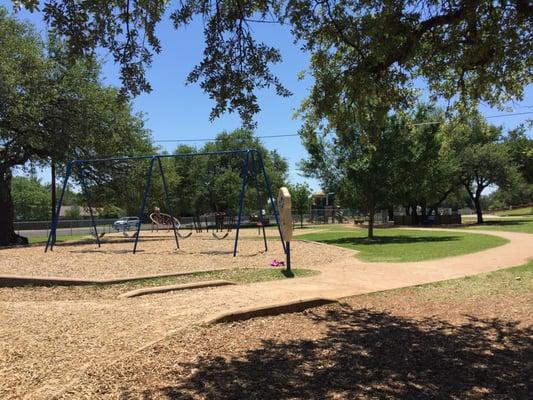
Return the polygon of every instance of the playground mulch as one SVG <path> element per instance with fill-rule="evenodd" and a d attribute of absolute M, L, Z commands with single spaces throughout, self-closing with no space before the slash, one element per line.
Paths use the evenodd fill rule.
<path fill-rule="evenodd" d="M 44 253 L 43 247 L 25 247 L 0 250 L 0 275 L 49 276 L 94 279 L 103 279 L 158 274 L 237 268 L 268 267 L 273 259 L 284 260 L 284 255 L 280 242 L 272 239 L 268 241 L 269 251 L 265 253 L 262 240 L 252 240 L 248 238 L 239 241 L 237 258 L 232 256 L 234 232 L 223 240 L 214 240 L 210 233 L 196 234 L 189 238 L 180 241 L 181 250 L 177 250 L 173 237 L 167 232 L 145 234 L 139 244 L 137 254 L 132 254 L 133 243 L 130 238 L 126 241 L 117 234 L 104 237 L 104 242 L 99 249 L 95 243 L 69 243 L 56 246 L 53 252 Z M 294 242 L 292 248 L 292 262 L 295 267 L 311 268 L 337 261 L 345 253 L 340 249 L 332 248 L 325 252 L 323 246 L 312 243 Z"/>
<path fill-rule="evenodd" d="M 282 398 L 304 399 L 445 398 L 478 399 L 527 398 L 531 392 L 533 333 L 533 294 L 506 291 L 493 295 L 472 296 L 456 300 L 438 295 L 436 300 L 432 298 L 432 292 L 405 289 L 349 298 L 340 306 L 327 306 L 301 313 L 252 320 L 241 323 L 183 330 L 166 340 L 106 366 L 91 367 L 80 381 L 61 394 L 64 399 L 119 398 L 230 399 L 245 398 L 255 399 Z"/>

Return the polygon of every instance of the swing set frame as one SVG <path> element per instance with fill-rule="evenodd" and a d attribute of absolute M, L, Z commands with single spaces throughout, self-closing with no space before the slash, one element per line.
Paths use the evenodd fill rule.
<path fill-rule="evenodd" d="M 171 216 L 175 217 L 170 205 L 170 195 L 161 159 L 166 158 L 185 158 L 222 155 L 231 155 L 243 157 L 242 178 L 239 200 L 239 209 L 238 213 L 235 239 L 233 249 L 233 256 L 237 256 L 238 243 L 244 205 L 244 195 L 250 176 L 254 177 L 257 195 L 258 214 L 262 222 L 261 201 L 259 187 L 258 172 L 263 175 L 263 182 L 268 194 L 271 208 L 275 218 L 280 240 L 286 254 L 286 246 L 281 229 L 277 207 L 273 197 L 270 182 L 266 171 L 261 153 L 255 149 L 242 149 L 244 150 L 223 151 L 196 153 L 185 153 L 143 156 L 103 158 L 99 159 L 73 160 L 67 163 L 61 192 L 55 212 L 51 222 L 51 227 L 45 247 L 45 254 L 48 250 L 52 251 L 55 244 L 56 232 L 58 227 L 60 211 L 69 180 L 75 168 L 77 168 L 81 187 L 90 216 L 95 238 L 99 248 L 101 244 L 88 190 L 84 178 L 84 166 L 98 163 L 149 160 L 142 201 L 139 210 L 139 222 L 132 252 L 136 254 L 147 200 L 150 190 L 154 166 L 156 162 L 161 175 L 167 210 Z M 171 218 L 175 241 L 178 249 L 180 248 L 176 226 L 173 218 Z M 265 251 L 268 251 L 268 247 L 264 223 L 262 225 L 262 233 Z"/>

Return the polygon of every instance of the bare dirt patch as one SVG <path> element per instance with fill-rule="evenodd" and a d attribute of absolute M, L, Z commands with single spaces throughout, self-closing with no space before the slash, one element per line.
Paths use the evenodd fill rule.
<path fill-rule="evenodd" d="M 63 393 L 63 398 L 173 398 L 177 399 L 296 398 L 300 399 L 447 398 L 476 399 L 528 398 L 532 390 L 533 356 L 533 294 L 500 293 L 492 296 L 482 295 L 457 300 L 441 298 L 435 301 L 429 292 L 414 288 L 348 298 L 342 306 L 328 306 L 302 313 L 259 319 L 223 326 L 189 329 L 130 357 L 119 360 L 104 368 L 90 368 L 78 383 Z"/>
<path fill-rule="evenodd" d="M 283 248 L 279 241 L 269 239 L 269 251 L 265 253 L 262 240 L 239 240 L 238 257 L 232 257 L 234 231 L 225 240 L 215 240 L 210 233 L 196 234 L 180 242 L 181 250 L 177 250 L 173 237 L 166 233 L 155 233 L 145 234 L 139 244 L 137 255 L 131 253 L 133 244 L 130 240 L 125 242 L 118 236 L 105 237 L 106 241 L 100 249 L 94 244 L 68 244 L 56 246 L 53 252 L 44 253 L 42 247 L 15 248 L 0 250 L 0 274 L 13 275 L 71 277 L 91 279 L 101 279 L 164 273 L 192 272 L 196 271 L 235 268 L 267 267 L 273 259 L 284 260 Z M 306 268 L 334 262 L 345 254 L 342 250 L 333 248 L 326 252 L 319 244 L 296 242 L 293 245 L 293 264 Z"/>

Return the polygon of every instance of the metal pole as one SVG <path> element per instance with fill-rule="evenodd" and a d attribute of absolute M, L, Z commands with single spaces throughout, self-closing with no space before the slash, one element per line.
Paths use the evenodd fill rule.
<path fill-rule="evenodd" d="M 101 247 L 101 246 L 96 225 L 92 209 L 90 200 L 90 196 L 86 186 L 85 183 L 83 172 L 83 166 L 80 166 L 80 178 L 82 189 L 85 195 L 86 199 L 87 206 L 88 206 L 92 224 L 97 243 L 99 248 Z"/>
<path fill-rule="evenodd" d="M 247 152 L 243 162 L 243 167 L 242 172 L 243 176 L 239 202 L 239 210 L 237 224 L 233 255 L 235 257 L 237 252 L 238 240 L 239 236 L 242 213 L 244 201 L 244 195 L 245 187 L 247 182 L 248 174 L 248 166 L 249 156 L 250 152 Z"/>
<path fill-rule="evenodd" d="M 163 169 L 161 160 L 158 156 L 158 162 L 161 175 L 162 178 L 163 188 L 165 192 L 167 210 L 168 208 L 170 215 L 174 233 L 176 244 L 178 249 L 180 248 L 179 243 L 178 237 L 173 214 L 170 204 L 170 202 L 167 183 L 166 180 Z"/>
<path fill-rule="evenodd" d="M 136 252 L 142 223 L 142 220 L 144 213 L 146 202 L 150 187 L 152 173 L 154 161 L 157 156 L 153 156 L 150 160 L 147 175 L 144 192 L 143 194 L 143 198 L 139 212 L 139 223 L 137 229 L 133 250 L 133 254 L 137 253 Z"/>
<path fill-rule="evenodd" d="M 259 162 L 262 170 L 265 181 L 265 184 L 268 192 L 271 205 L 275 218 L 284 252 L 286 253 L 286 247 L 285 243 L 281 229 L 279 218 L 276 205 L 273 198 L 270 184 L 263 161 L 261 154 L 259 152 L 255 151 L 257 153 Z"/>
<path fill-rule="evenodd" d="M 290 245 L 290 241 L 287 241 L 286 244 L 286 258 L 287 264 L 286 268 L 287 272 L 291 272 L 291 256 Z"/>
<path fill-rule="evenodd" d="M 265 252 L 268 251 L 268 248 L 266 235 L 263 216 L 262 213 L 261 200 L 260 196 L 258 176 L 257 173 L 256 160 L 253 153 L 251 153 L 252 162 L 252 166 L 253 176 L 254 176 L 257 195 L 258 211 L 258 215 L 262 230 L 264 242 L 265 250 Z"/>
<path fill-rule="evenodd" d="M 64 194 L 67 186 L 68 180 L 72 172 L 73 163 L 69 162 L 66 167 L 65 176 L 59 201 L 56 210 L 52 219 L 52 223 L 45 248 L 45 254 L 50 247 L 51 252 L 55 243 L 56 235 L 61 206 L 64 198 Z"/>

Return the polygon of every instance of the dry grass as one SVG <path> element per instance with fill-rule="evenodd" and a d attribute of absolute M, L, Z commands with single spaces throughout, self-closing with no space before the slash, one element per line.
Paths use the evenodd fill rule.
<path fill-rule="evenodd" d="M 241 284 L 288 279 L 283 268 L 268 267 L 266 268 L 241 268 L 192 273 L 177 276 L 157 277 L 112 284 L 99 284 L 68 286 L 25 286 L 13 288 L 9 287 L 0 288 L 0 302 L 45 302 L 93 300 L 110 300 L 117 299 L 119 295 L 134 290 L 148 287 L 172 285 L 215 280 L 227 280 L 237 284 Z M 309 277 L 319 274 L 318 270 L 302 269 L 292 269 L 293 278 Z"/>

